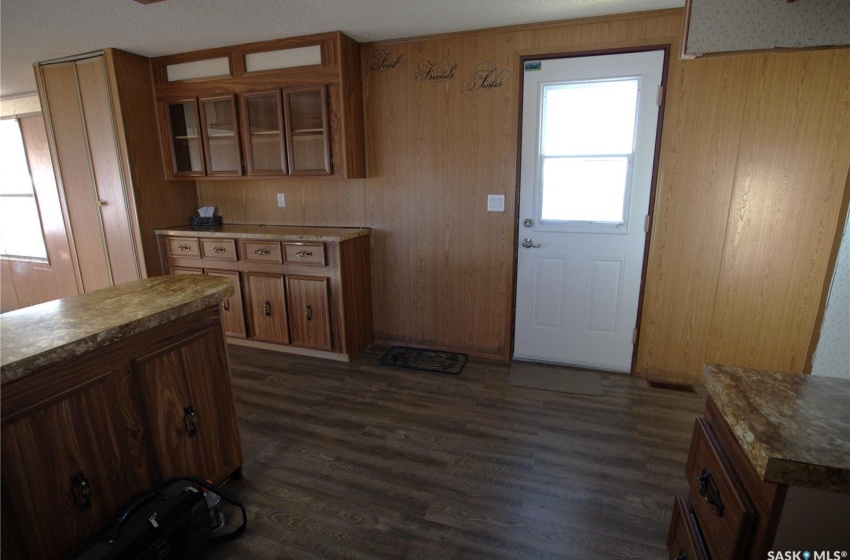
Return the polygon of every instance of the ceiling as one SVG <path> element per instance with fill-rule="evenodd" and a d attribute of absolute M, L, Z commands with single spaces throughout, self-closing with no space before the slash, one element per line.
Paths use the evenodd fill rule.
<path fill-rule="evenodd" d="M 0 96 L 5 97 L 35 91 L 32 63 L 112 47 L 152 57 L 213 47 L 337 30 L 342 31 L 361 42 L 403 38 L 456 31 L 677 7 L 683 6 L 684 0 L 246 0 L 172 0 L 146 5 L 129 0 L 1 0 L 0 5 Z"/>

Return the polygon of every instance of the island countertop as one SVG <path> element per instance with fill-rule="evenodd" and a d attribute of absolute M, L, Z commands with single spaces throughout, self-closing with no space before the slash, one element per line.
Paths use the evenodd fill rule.
<path fill-rule="evenodd" d="M 0 383 L 7 383 L 41 369 L 150 329 L 167 322 L 217 304 L 232 294 L 232 285 L 229 279 L 197 275 L 177 275 L 156 277 L 130 282 L 84 294 L 52 301 L 2 314 L 0 322 Z"/>
<path fill-rule="evenodd" d="M 218 226 L 207 228 L 195 228 L 191 226 L 177 226 L 155 230 L 158 235 L 176 235 L 209 238 L 244 238 L 278 240 L 301 241 L 339 242 L 371 234 L 371 228 L 353 227 L 288 226 L 274 225 L 223 224 Z"/>
<path fill-rule="evenodd" d="M 705 387 L 759 476 L 768 482 L 850 493 L 850 380 L 713 365 L 705 365 L 703 375 Z"/>

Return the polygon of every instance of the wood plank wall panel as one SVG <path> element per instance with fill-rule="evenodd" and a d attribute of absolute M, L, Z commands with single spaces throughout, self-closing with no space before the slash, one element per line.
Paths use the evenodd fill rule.
<path fill-rule="evenodd" d="M 106 49 L 105 57 L 113 103 L 114 120 L 128 194 L 129 223 L 135 234 L 136 249 L 144 258 L 141 264 L 144 278 L 163 274 L 157 241 L 154 231 L 159 228 L 188 224 L 190 217 L 197 214 L 197 193 L 194 181 L 166 181 L 162 169 L 159 130 L 156 119 L 156 106 L 153 91 L 150 59 L 113 49 Z"/>
<path fill-rule="evenodd" d="M 752 69 L 752 58 L 740 56 L 711 58 L 679 62 L 677 74 L 669 80 L 659 173 L 652 237 L 647 267 L 636 371 L 653 378 L 692 380 L 691 374 L 699 375 L 704 359 L 737 162 L 738 145 L 748 84 L 747 77 Z"/>
<path fill-rule="evenodd" d="M 714 362 L 802 373 L 815 325 L 829 259 L 832 251 L 850 157 L 850 49 L 755 56 L 744 117 L 738 163 L 706 359 Z"/>
<path fill-rule="evenodd" d="M 351 181 L 325 179 L 199 182 L 200 203 L 217 206 L 227 222 L 311 225 L 360 225 L 374 227 L 372 255 L 375 337 L 379 340 L 451 349 L 503 359 L 510 356 L 515 226 L 517 135 L 521 56 L 590 51 L 668 44 L 672 46 L 656 208 L 649 260 L 636 372 L 652 377 L 691 382 L 699 380 L 709 341 L 719 278 L 735 292 L 725 249 L 730 205 L 735 199 L 742 166 L 774 165 L 774 156 L 747 147 L 753 142 L 741 131 L 746 122 L 761 126 L 758 97 L 750 91 L 761 88 L 796 91 L 815 79 L 824 91 L 821 110 L 833 121 L 841 110 L 835 104 L 846 89 L 846 70 L 830 72 L 821 60 L 845 51 L 808 51 L 807 71 L 819 75 L 802 80 L 776 72 L 768 84 L 751 77 L 764 63 L 789 54 L 747 55 L 679 61 L 682 10 L 661 11 L 371 44 L 362 47 L 366 123 L 367 179 Z M 459 90 L 483 60 L 512 71 L 511 82 L 477 97 L 467 97 Z M 420 61 L 448 57 L 458 61 L 455 78 L 433 86 L 413 79 Z M 796 117 L 807 144 L 813 147 L 837 144 L 836 132 L 811 123 L 816 113 L 799 112 Z M 786 134 L 779 158 L 812 157 L 805 169 L 833 164 L 821 148 L 800 152 L 801 140 Z M 820 191 L 822 216 L 812 206 L 823 239 L 833 239 L 832 200 Z M 372 70 L 379 49 L 402 57 L 406 65 L 383 71 Z M 715 356 L 735 365 L 752 365 L 746 347 Z M 794 302 L 800 316 L 817 310 L 821 293 L 803 291 L 811 298 Z M 506 194 L 506 213 L 486 213 L 486 194 Z M 821 268 L 810 268 L 804 274 L 814 286 L 823 284 Z M 287 209 L 275 208 L 276 192 L 287 193 Z M 812 214 L 788 217 L 804 230 Z M 813 325 L 799 327 L 800 338 L 810 337 Z M 751 294 L 729 303 L 742 310 Z"/>

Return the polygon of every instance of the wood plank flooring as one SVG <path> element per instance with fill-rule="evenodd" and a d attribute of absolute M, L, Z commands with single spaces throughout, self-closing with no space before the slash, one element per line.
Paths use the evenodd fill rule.
<path fill-rule="evenodd" d="M 377 366 L 383 348 L 371 349 L 351 365 L 230 346 L 234 389 L 244 452 L 244 478 L 226 486 L 245 503 L 249 517 L 248 532 L 237 541 L 209 549 L 204 559 L 576 559 L 658 559 L 666 557 L 665 543 L 674 495 L 687 493 L 683 472 L 694 418 L 701 413 L 705 399 L 702 389 L 696 395 L 650 388 L 644 380 L 616 374 L 603 374 L 604 396 L 580 396 L 507 386 L 508 366 L 472 359 L 458 377 Z"/>

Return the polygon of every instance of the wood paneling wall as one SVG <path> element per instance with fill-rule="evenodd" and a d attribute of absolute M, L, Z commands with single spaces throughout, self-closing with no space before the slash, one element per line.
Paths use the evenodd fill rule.
<path fill-rule="evenodd" d="M 520 57 L 668 44 L 679 53 L 682 10 L 664 11 L 535 25 L 366 45 L 362 48 L 368 176 L 367 180 L 291 180 L 199 182 L 201 204 L 217 206 L 225 222 L 373 226 L 374 331 L 379 340 L 451 349 L 498 358 L 510 356 L 516 216 L 518 118 L 521 78 Z M 827 257 L 832 249 L 841 193 L 850 158 L 846 112 L 850 50 L 732 56 L 683 61 L 671 59 L 653 228 L 647 272 L 636 372 L 650 377 L 695 382 L 707 357 L 739 366 L 801 368 L 788 354 L 804 354 L 813 331 Z M 462 91 L 485 61 L 504 72 L 502 85 L 468 96 Z M 415 79 L 421 65 L 448 58 L 455 62 L 454 77 L 442 82 Z M 487 194 L 505 194 L 506 213 L 486 212 Z M 403 62 L 388 70 L 373 69 L 382 51 Z M 286 192 L 287 209 L 275 208 L 276 192 Z M 758 252 L 766 235 L 776 235 L 770 251 Z M 784 330 L 794 331 L 775 344 L 767 342 Z"/>

